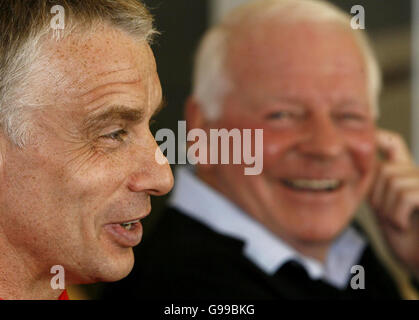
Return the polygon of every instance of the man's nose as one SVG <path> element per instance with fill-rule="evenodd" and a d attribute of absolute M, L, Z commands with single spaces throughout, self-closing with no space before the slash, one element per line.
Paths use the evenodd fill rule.
<path fill-rule="evenodd" d="M 150 133 L 152 140 L 146 150 L 141 150 L 141 156 L 137 157 L 139 163 L 137 165 L 137 170 L 130 176 L 128 186 L 131 191 L 136 192 L 145 192 L 151 195 L 160 196 L 167 194 L 172 189 L 174 182 L 172 171 L 168 162 L 157 161 L 156 156 L 156 149 L 159 153 L 160 150 L 157 150 L 158 146 L 151 134 Z"/>
<path fill-rule="evenodd" d="M 300 151 L 306 155 L 322 158 L 335 157 L 341 154 L 344 148 L 344 141 L 342 138 L 341 133 L 335 122 L 330 118 L 325 116 L 323 117 L 317 117 L 316 119 L 312 119 L 308 125 L 304 129 L 305 131 L 303 140 L 299 146 Z"/>

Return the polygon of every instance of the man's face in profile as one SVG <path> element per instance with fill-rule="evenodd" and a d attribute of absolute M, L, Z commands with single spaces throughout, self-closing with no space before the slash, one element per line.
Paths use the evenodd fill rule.
<path fill-rule="evenodd" d="M 289 243 L 298 245 L 306 241 L 330 241 L 347 225 L 368 189 L 374 171 L 375 155 L 375 133 L 373 117 L 371 113 L 365 65 L 361 52 L 350 32 L 337 25 L 311 24 L 279 25 L 274 22 L 249 32 L 243 32 L 233 38 L 227 63 L 234 87 L 224 100 L 222 115 L 216 127 L 235 128 L 264 128 L 264 165 L 262 174 L 258 176 L 243 176 L 243 167 L 219 165 L 218 178 L 225 187 L 225 192 L 250 213 Z"/>
<path fill-rule="evenodd" d="M 1 212 L 0 221 L 1 233 L 16 250 L 16 255 L 30 272 L 37 273 L 44 271 L 48 275 L 51 266 L 58 264 L 65 268 L 66 280 L 75 282 L 110 281 L 118 280 L 128 274 L 133 265 L 133 255 L 131 247 L 139 243 L 142 234 L 141 223 L 120 225 L 146 217 L 151 210 L 150 195 L 163 195 L 171 189 L 173 180 L 169 165 L 159 165 L 154 160 L 157 146 L 149 129 L 149 121 L 161 104 L 162 94 L 152 51 L 146 42 L 139 42 L 117 30 L 102 26 L 89 36 L 74 34 L 58 42 L 52 41 L 43 44 L 43 59 L 37 62 L 40 71 L 30 93 L 34 104 L 45 106 L 33 112 L 34 123 L 29 143 L 21 150 L 7 140 L 2 138 L 2 188 L 0 194 Z"/>

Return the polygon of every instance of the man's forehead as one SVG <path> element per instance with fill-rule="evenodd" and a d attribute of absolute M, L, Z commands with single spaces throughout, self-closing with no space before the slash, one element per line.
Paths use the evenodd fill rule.
<path fill-rule="evenodd" d="M 43 48 L 45 54 L 40 64 L 40 72 L 32 93 L 37 91 L 35 99 L 44 105 L 66 106 L 72 104 L 72 109 L 76 109 L 78 105 L 86 105 L 102 96 L 110 94 L 113 90 L 118 91 L 121 86 L 131 87 L 130 92 L 135 94 L 136 105 L 141 104 L 148 108 L 152 104 L 158 104 L 161 97 L 161 90 L 153 54 L 147 42 L 139 42 L 119 30 L 105 28 L 90 35 L 71 35 L 59 41 L 50 40 Z M 136 90 L 131 90 L 134 85 Z"/>
<path fill-rule="evenodd" d="M 76 91 L 81 94 L 112 80 L 121 82 L 144 81 L 155 72 L 155 63 L 151 50 L 146 42 L 139 42 L 134 39 L 123 32 L 113 28 L 107 27 L 102 29 L 98 29 L 95 33 L 85 35 L 75 34 L 57 42 L 51 40 L 45 47 L 48 57 L 48 63 L 51 71 L 61 75 L 58 79 L 62 82 L 56 85 L 65 85 L 66 90 Z"/>
<path fill-rule="evenodd" d="M 364 68 L 364 62 L 360 48 L 352 32 L 335 23 L 302 22 L 289 24 L 284 24 L 275 21 L 258 24 L 253 30 L 245 27 L 235 29 L 229 47 L 230 54 L 227 60 L 233 69 L 246 69 L 250 72 L 259 67 L 265 67 L 268 71 L 300 74 L 307 72 L 318 71 L 329 73 L 337 69 L 344 72 L 359 71 Z"/>

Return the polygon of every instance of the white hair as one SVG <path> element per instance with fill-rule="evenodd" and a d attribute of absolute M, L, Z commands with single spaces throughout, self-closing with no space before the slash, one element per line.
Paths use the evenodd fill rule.
<path fill-rule="evenodd" d="M 243 26 L 250 27 L 271 18 L 277 18 L 283 24 L 301 22 L 326 23 L 336 23 L 351 31 L 355 38 L 363 55 L 367 72 L 368 90 L 373 117 L 378 117 L 378 103 L 381 86 L 381 72 L 371 47 L 364 31 L 360 30 L 353 30 L 350 25 L 351 17 L 333 5 L 321 0 L 258 0 L 238 7 L 226 16 L 222 21 L 207 32 L 199 45 L 195 60 L 193 79 L 193 95 L 201 107 L 208 120 L 215 120 L 220 116 L 222 100 L 232 87 L 232 83 L 227 71 L 226 64 L 230 40 L 237 28 Z"/>

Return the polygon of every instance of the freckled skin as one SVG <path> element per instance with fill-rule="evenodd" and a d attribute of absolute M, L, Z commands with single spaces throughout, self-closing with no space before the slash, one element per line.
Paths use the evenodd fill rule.
<path fill-rule="evenodd" d="M 227 196 L 269 229 L 304 254 L 323 260 L 331 243 L 348 224 L 366 193 L 371 182 L 375 164 L 375 126 L 369 107 L 364 63 L 360 51 L 351 34 L 334 25 L 301 23 L 286 26 L 267 21 L 253 30 L 239 29 L 230 42 L 230 53 L 226 61 L 235 86 L 226 96 L 223 102 L 223 113 L 219 120 L 205 125 L 209 128 L 264 128 L 264 163 L 262 175 L 245 177 L 243 169 L 247 165 L 224 165 L 200 166 L 199 174 L 204 180 Z M 282 185 L 280 181 L 285 178 L 289 179 L 304 178 L 335 178 L 344 180 L 345 187 L 333 196 L 293 192 Z M 293 117 L 269 118 L 277 111 L 290 111 Z M 355 112 L 362 118 L 362 123 L 348 118 L 342 114 Z M 346 100 L 354 102 L 348 106 L 344 104 Z"/>
<path fill-rule="evenodd" d="M 151 209 L 150 196 L 166 194 L 174 184 L 170 166 L 156 164 L 154 157 L 157 145 L 149 129 L 149 120 L 161 101 L 161 88 L 152 51 L 146 42 L 137 42 L 122 32 L 103 25 L 99 30 L 89 37 L 72 35 L 60 42 L 50 41 L 44 47 L 43 60 L 36 62 L 43 68 L 31 91 L 34 99 L 39 99 L 46 107 L 34 113 L 35 123 L 30 143 L 22 149 L 15 147 L 5 137 L 1 136 L 0 233 L 0 251 L 12 253 L 6 258 L 0 257 L 0 267 L 6 281 L 0 281 L 0 297 L 5 295 L 32 298 L 52 297 L 58 294 L 49 287 L 51 266 L 58 264 L 63 266 L 66 272 L 66 284 L 119 280 L 129 273 L 134 263 L 132 249 L 123 247 L 114 242 L 104 230 L 106 224 L 133 219 L 148 213 Z M 86 132 L 82 124 L 88 115 L 112 104 L 124 105 L 144 111 L 144 120 L 134 124 L 123 121 L 115 121 L 93 132 Z M 102 137 L 121 128 L 128 132 L 122 141 Z M 13 265 L 14 269 L 7 273 L 8 265 Z"/>

